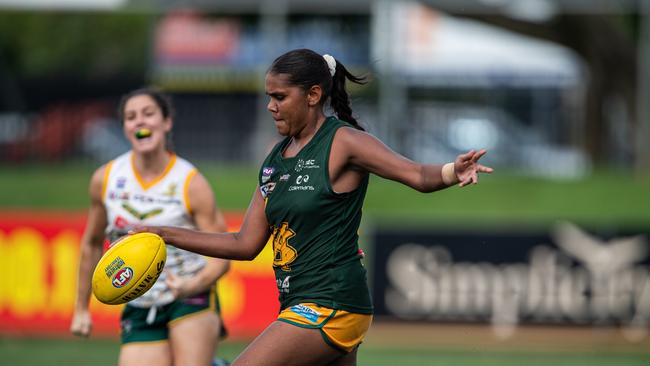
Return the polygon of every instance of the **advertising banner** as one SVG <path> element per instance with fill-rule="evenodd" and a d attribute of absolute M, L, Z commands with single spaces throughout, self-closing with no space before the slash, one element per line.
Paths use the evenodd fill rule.
<path fill-rule="evenodd" d="M 4 272 L 0 279 L 0 334 L 29 335 L 67 334 L 75 301 L 80 240 L 85 224 L 85 213 L 69 212 L 6 212 L 0 212 L 0 265 Z M 231 270 L 217 283 L 223 318 L 232 338 L 255 336 L 276 317 L 279 307 L 275 282 L 272 267 L 272 250 L 268 245 L 253 262 L 232 261 Z M 93 334 L 104 336 L 116 336 L 119 332 L 119 317 L 122 305 L 102 305 L 93 297 L 91 303 L 91 311 L 93 315 Z M 237 231 L 241 222 L 242 214 L 232 213 L 226 215 L 229 231 Z"/>
<path fill-rule="evenodd" d="M 491 323 L 500 335 L 510 335 L 518 323 L 533 324 L 618 325 L 632 338 L 645 337 L 650 319 L 650 269 L 648 232 L 613 233 L 596 235 L 569 223 L 559 223 L 546 232 L 520 229 L 504 232 L 397 231 L 379 230 L 375 234 L 373 294 L 377 315 L 422 321 Z"/>

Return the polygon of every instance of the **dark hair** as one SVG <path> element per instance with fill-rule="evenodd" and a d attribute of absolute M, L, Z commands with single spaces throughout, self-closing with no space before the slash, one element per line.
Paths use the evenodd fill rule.
<path fill-rule="evenodd" d="M 135 96 L 145 95 L 151 97 L 159 108 L 160 108 L 163 118 L 172 118 L 174 115 L 173 105 L 170 97 L 158 89 L 153 87 L 146 87 L 134 90 L 122 95 L 118 107 L 117 113 L 121 123 L 124 124 L 124 109 L 128 101 Z M 172 137 L 172 133 L 171 131 L 166 134 L 166 141 L 165 146 L 168 151 L 173 152 L 174 148 Z"/>
<path fill-rule="evenodd" d="M 297 49 L 288 52 L 275 59 L 268 71 L 268 73 L 288 75 L 290 84 L 301 87 L 305 92 L 315 85 L 319 85 L 323 91 L 322 103 L 329 98 L 331 106 L 338 118 L 351 124 L 357 129 L 365 131 L 359 124 L 357 120 L 352 115 L 352 110 L 350 104 L 350 99 L 345 87 L 346 79 L 357 84 L 366 84 L 366 77 L 358 77 L 352 74 L 346 69 L 342 63 L 336 60 L 336 67 L 334 76 L 330 75 L 329 67 L 323 56 L 309 49 Z"/>
<path fill-rule="evenodd" d="M 132 98 L 141 95 L 146 95 L 152 98 L 157 105 L 159 107 L 164 118 L 173 117 L 174 113 L 173 106 L 170 97 L 154 87 L 145 87 L 143 88 L 137 89 L 127 93 L 122 96 L 119 103 L 117 112 L 120 120 L 123 124 L 124 118 L 124 110 L 126 103 Z"/>

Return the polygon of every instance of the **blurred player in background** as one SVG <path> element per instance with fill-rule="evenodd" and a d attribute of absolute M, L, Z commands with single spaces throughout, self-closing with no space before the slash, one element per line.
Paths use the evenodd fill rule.
<path fill-rule="evenodd" d="M 478 182 L 478 173 L 488 173 L 493 170 L 477 163 L 486 151 L 472 151 L 458 156 L 455 161 L 442 165 L 428 165 L 416 163 L 392 151 L 377 139 L 363 130 L 353 116 L 345 86 L 346 80 L 362 84 L 365 79 L 354 76 L 339 62 L 329 55 L 322 56 L 310 50 L 303 49 L 288 52 L 275 60 L 266 75 L 265 88 L 270 99 L 267 108 L 275 121 L 276 128 L 285 138 L 275 146 L 263 163 L 259 176 L 259 187 L 254 193 L 240 232 L 221 234 L 204 233 L 180 228 L 145 226 L 133 231 L 150 231 L 161 235 L 166 242 L 191 251 L 221 258 L 252 260 L 262 249 L 271 236 L 275 256 L 273 263 L 281 306 L 279 317 L 245 349 L 232 365 L 355 365 L 358 346 L 362 341 L 371 323 L 373 310 L 357 235 L 361 219 L 361 212 L 370 173 L 399 182 L 422 192 L 431 192 L 457 184 L 461 186 Z M 327 100 L 337 117 L 327 117 L 323 111 Z"/>
<path fill-rule="evenodd" d="M 102 255 L 105 238 L 113 242 L 125 234 L 135 225 L 171 225 L 212 232 L 226 232 L 225 221 L 216 204 L 210 185 L 194 166 L 171 151 L 169 138 L 172 128 L 172 105 L 166 96 L 154 89 L 140 89 L 123 96 L 118 110 L 125 135 L 131 145 L 131 150 L 97 169 L 91 178 L 89 191 L 91 202 L 86 229 L 82 238 L 77 297 L 71 328 L 73 334 L 86 337 L 91 333 L 92 323 L 88 307 L 91 293 L 91 279 L 94 268 Z M 211 365 L 219 337 L 224 336 L 216 290 L 216 281 L 229 269 L 229 261 L 215 258 L 206 258 L 198 254 L 169 246 L 165 270 L 150 291 L 126 305 L 121 316 L 121 346 L 119 365 L 188 365 L 204 366 Z"/>

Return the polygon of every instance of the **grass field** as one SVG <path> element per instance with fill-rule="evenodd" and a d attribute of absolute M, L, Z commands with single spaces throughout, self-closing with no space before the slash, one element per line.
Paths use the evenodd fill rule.
<path fill-rule="evenodd" d="M 640 343 L 631 343 L 621 339 L 619 331 L 615 329 L 583 328 L 525 328 L 518 330 L 513 338 L 505 341 L 494 339 L 488 327 L 480 326 L 400 325 L 379 322 L 372 327 L 367 339 L 359 351 L 358 364 L 362 366 L 426 366 L 523 366 L 647 366 L 650 362 L 650 339 Z M 46 339 L 16 339 L 0 338 L 0 357 L 3 365 L 38 366 L 55 362 L 67 366 L 86 365 L 101 366 L 116 365 L 118 343 L 114 340 Z M 221 344 L 219 356 L 231 361 L 243 350 L 247 343 L 242 341 L 235 342 L 227 340 Z"/>
<path fill-rule="evenodd" d="M 611 225 L 644 228 L 650 226 L 650 176 L 638 177 L 613 172 L 599 173 L 581 180 L 561 181 L 527 177 L 500 172 L 490 176 L 483 176 L 480 185 L 460 189 L 454 188 L 432 194 L 422 194 L 393 182 L 373 177 L 364 207 L 364 214 L 367 219 L 379 222 L 392 222 L 396 220 L 408 223 L 434 225 L 474 225 L 492 227 L 496 225 L 545 225 L 559 219 L 571 220 L 588 227 L 599 227 Z M 32 208 L 85 210 L 88 204 L 87 189 L 89 178 L 96 166 L 88 163 L 68 163 L 51 165 L 0 166 L 0 208 Z M 199 167 L 214 187 L 220 206 L 227 210 L 245 210 L 255 189 L 257 172 L 255 167 L 216 166 L 198 163 Z"/>

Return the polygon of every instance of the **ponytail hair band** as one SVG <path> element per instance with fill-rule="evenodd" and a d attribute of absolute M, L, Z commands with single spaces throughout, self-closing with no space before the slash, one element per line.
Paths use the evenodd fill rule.
<path fill-rule="evenodd" d="M 323 55 L 323 59 L 324 58 L 326 62 L 330 73 L 332 77 L 335 75 L 336 69 L 336 60 L 331 55 L 327 54 Z"/>

